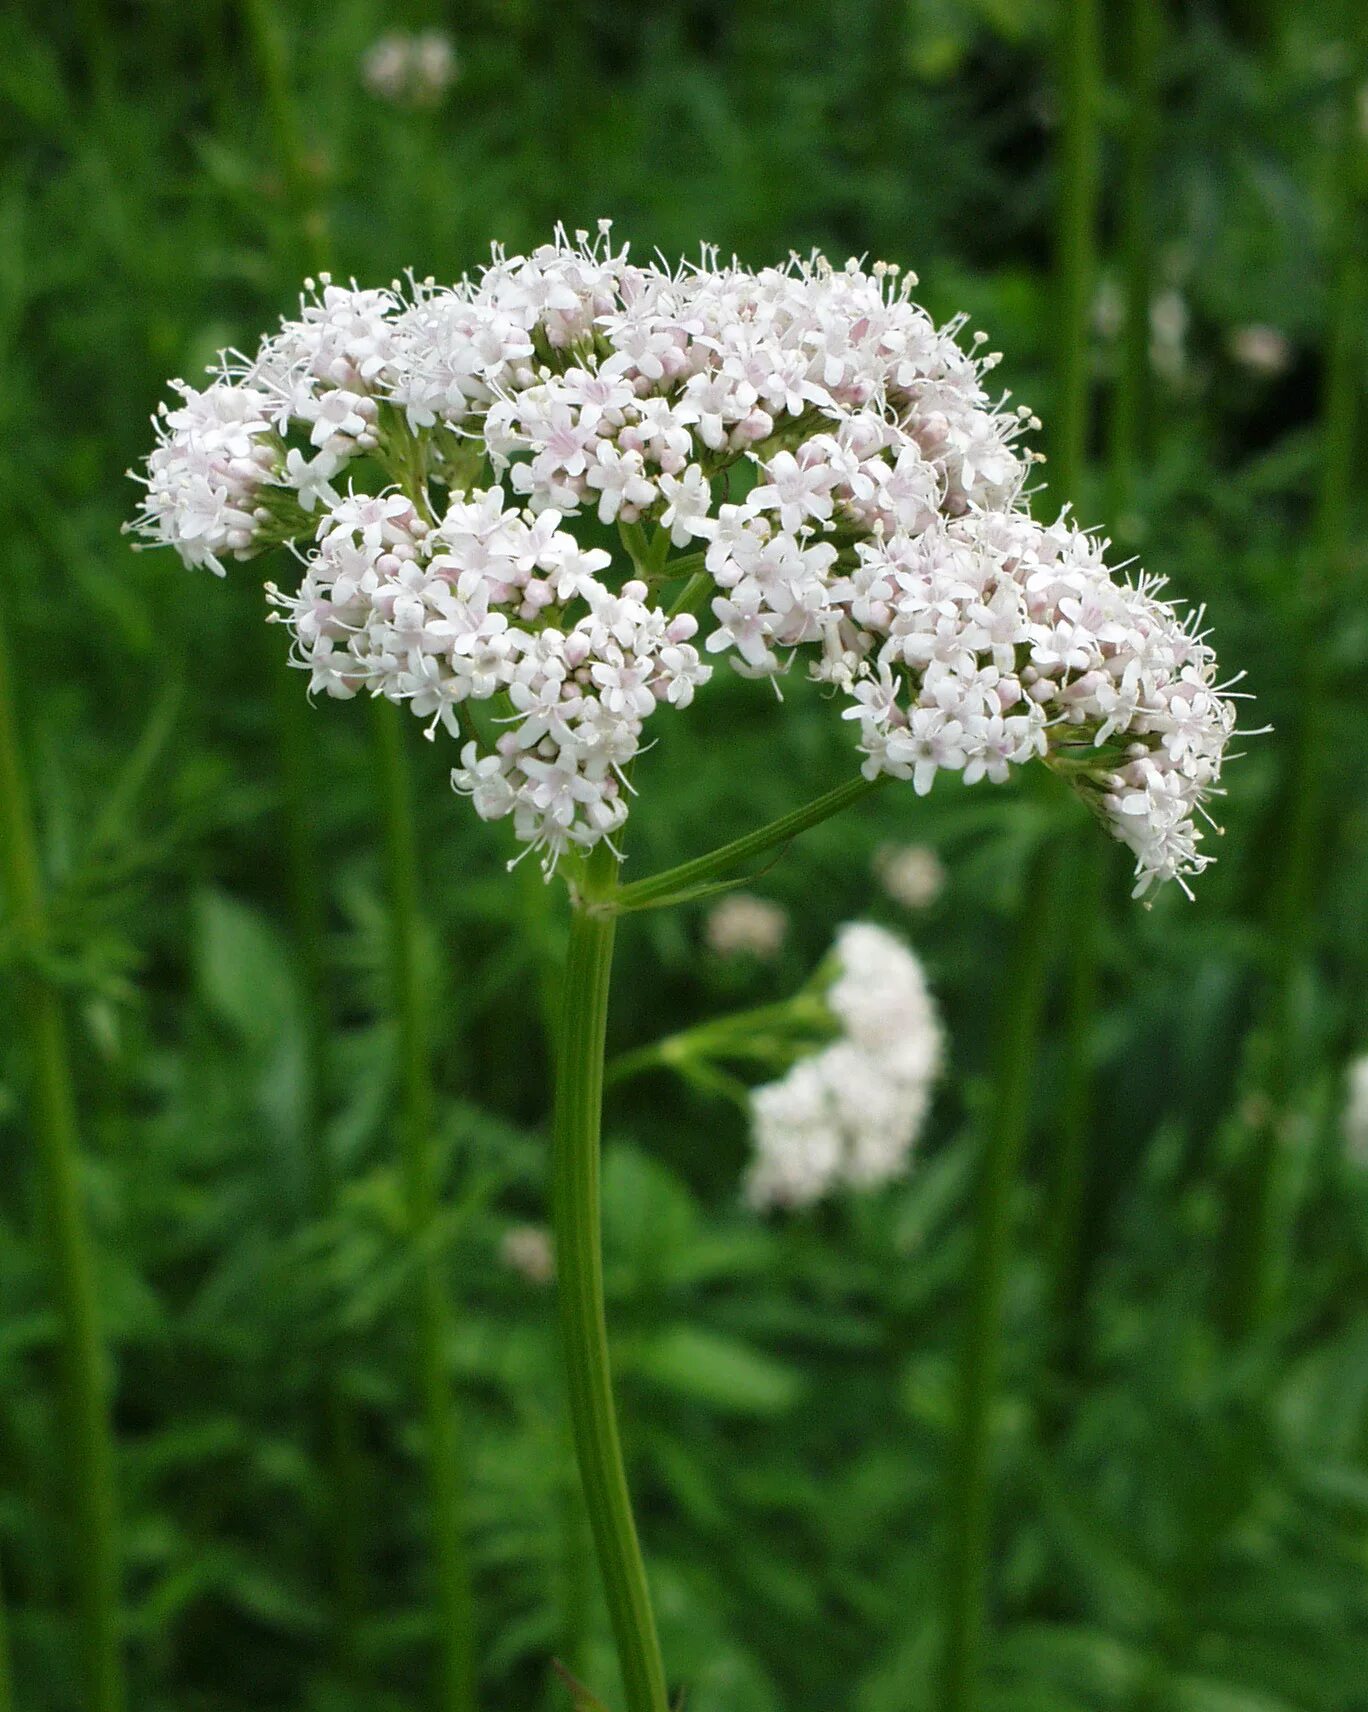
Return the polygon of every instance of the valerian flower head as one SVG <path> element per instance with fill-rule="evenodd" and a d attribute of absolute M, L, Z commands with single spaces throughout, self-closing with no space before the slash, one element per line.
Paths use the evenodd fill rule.
<path fill-rule="evenodd" d="M 1059 771 L 1136 858 L 1137 890 L 1202 870 L 1204 800 L 1216 791 L 1235 712 L 1197 618 L 1180 619 L 1154 577 L 1113 575 L 1102 542 L 1065 515 L 1040 523 L 1026 509 L 1028 413 L 986 390 L 997 357 L 964 340 L 962 320 L 937 328 L 895 267 L 797 257 L 754 271 L 705 249 L 693 265 L 634 261 L 605 224 L 515 257 L 496 248 L 490 266 L 450 287 L 412 280 L 381 291 L 321 280 L 252 357 L 229 354 L 207 387 L 162 413 L 138 529 L 210 569 L 288 541 L 303 565 L 295 587 L 272 592 L 314 692 L 385 695 L 459 743 L 452 781 L 484 819 L 507 819 L 547 863 L 617 835 L 630 810 L 629 770 L 661 708 L 686 709 L 720 658 L 746 676 L 776 677 L 799 663 L 844 701 L 867 775 L 901 778 L 924 794 L 942 771 L 997 783 L 1035 759 Z M 616 530 L 629 557 L 605 550 Z"/>
<path fill-rule="evenodd" d="M 855 922 L 840 929 L 834 953 L 834 975 L 823 996 L 838 1034 L 833 1041 L 798 1061 L 781 1079 L 757 1088 L 750 1097 L 754 1156 L 747 1183 L 748 1198 L 758 1207 L 809 1205 L 841 1188 L 870 1189 L 902 1174 L 926 1116 L 941 1057 L 941 1032 L 919 960 L 899 939 L 877 926 Z"/>

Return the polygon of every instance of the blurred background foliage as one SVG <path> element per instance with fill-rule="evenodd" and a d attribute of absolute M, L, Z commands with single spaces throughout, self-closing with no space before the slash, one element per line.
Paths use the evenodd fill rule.
<path fill-rule="evenodd" d="M 639 248 L 691 253 L 704 238 L 756 265 L 814 245 L 908 264 L 938 317 L 966 310 L 1006 354 L 1003 381 L 1050 421 L 1061 327 L 1053 262 L 1065 7 L 1046 0 L 689 0 L 275 4 L 309 182 L 289 183 L 242 8 L 229 0 L 19 3 L 0 14 L 0 469 L 4 603 L 50 908 L 43 971 L 69 1012 L 99 1300 L 111 1353 L 132 1705 L 142 1712 L 381 1712 L 430 1704 L 431 1600 L 414 1376 L 413 1256 L 394 1132 L 398 1096 L 373 765 L 361 711 L 332 707 L 309 722 L 308 775 L 328 933 L 326 1139 L 337 1187 L 320 1206 L 303 1135 L 309 999 L 291 950 L 273 716 L 284 638 L 265 628 L 258 566 L 218 583 L 120 540 L 163 383 L 274 324 L 309 266 L 299 215 L 326 222 L 338 274 L 377 284 L 408 268 L 440 278 L 604 214 Z M 1365 74 L 1353 8 L 1157 4 L 1157 141 L 1143 198 L 1151 224 L 1149 446 L 1114 514 L 1106 421 L 1125 339 L 1121 254 L 1127 66 L 1121 7 L 1103 16 L 1100 263 L 1088 350 L 1092 417 L 1079 511 L 1197 604 L 1273 730 L 1230 767 L 1221 860 L 1197 890 L 1131 906 L 1119 851 L 1103 877 L 1095 1003 L 1068 1026 L 1067 959 L 1084 923 L 1064 867 L 1051 908 L 1046 1034 L 1036 1063 L 991 1443 L 996 1491 L 984 1712 L 1359 1712 L 1368 1707 L 1368 1168 L 1342 1142 L 1344 1069 L 1368 1044 L 1364 953 L 1368 914 L 1367 616 L 1362 453 L 1338 478 L 1348 521 L 1324 562 L 1325 379 L 1345 216 Z M 880 1194 L 764 1222 L 741 1206 L 742 1118 L 657 1076 L 610 1096 L 605 1198 L 610 1303 L 628 1446 L 669 1663 L 694 1712 L 918 1712 L 932 1697 L 956 1355 L 979 1133 L 1012 921 L 1040 842 L 1076 840 L 1074 810 L 1049 792 L 944 784 L 925 802 L 895 791 L 811 833 L 756 883 L 791 919 L 777 962 L 709 953 L 698 907 L 630 921 L 620 937 L 613 1045 L 625 1047 L 797 988 L 845 919 L 875 918 L 907 934 L 927 964 L 948 1026 L 950 1066 L 913 1174 Z M 549 1287 L 508 1263 L 508 1232 L 544 1219 L 547 1001 L 562 932 L 562 900 L 448 792 L 450 753 L 406 732 L 417 792 L 426 992 L 438 1084 L 443 1210 L 430 1231 L 457 1308 L 446 1363 L 460 1408 L 484 1705 L 565 1705 L 553 1651 L 613 1699 L 616 1685 L 562 1419 Z M 0 1067 L 0 1566 L 21 1712 L 70 1712 L 83 1704 L 70 1628 L 72 1539 L 23 1031 L 5 1026 Z M 847 733 L 816 694 L 719 678 L 643 767 L 631 865 L 642 874 L 792 806 L 854 770 Z M 386 103 L 362 84 L 365 49 L 394 27 L 449 31 L 460 75 L 430 107 Z M 1060 1092 L 1080 1051 L 1093 1074 L 1077 1256 L 1062 1276 L 1051 1247 Z M 939 854 L 948 883 L 927 908 L 902 910 L 874 878 L 880 847 L 916 842 Z M 362 1538 L 359 1599 L 339 1640 L 325 1541 L 344 1502 Z M 340 1496 L 316 1428 L 322 1375 L 353 1423 L 350 1490 Z M 1310 814 L 1310 880 L 1291 900 L 1277 879 L 1292 822 Z M 22 1020 L 19 955 L 0 933 L 5 1016 Z M 1267 1281 L 1256 1320 L 1238 1308 L 1252 1244 Z"/>

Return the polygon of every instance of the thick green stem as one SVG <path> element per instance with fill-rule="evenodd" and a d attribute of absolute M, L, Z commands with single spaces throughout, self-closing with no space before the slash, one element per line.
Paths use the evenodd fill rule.
<path fill-rule="evenodd" d="M 705 893 L 712 881 L 791 841 L 794 837 L 870 794 L 886 781 L 886 775 L 872 781 L 862 778 L 847 782 L 800 808 L 771 822 L 757 830 L 701 856 L 643 880 L 621 887 L 613 895 L 610 906 L 619 914 L 676 903 Z"/>
<path fill-rule="evenodd" d="M 1051 913 L 1047 891 L 1053 861 L 1044 851 L 1034 864 L 1010 962 L 999 989 L 1007 1008 L 999 1017 L 992 1100 L 983 1138 L 967 1305 L 960 1361 L 958 1412 L 948 1493 L 948 1547 L 939 1705 L 941 1712 L 979 1712 L 991 1528 L 991 1414 L 999 1372 L 1004 1294 L 1011 1254 L 1011 1224 L 1018 1162 L 1028 1126 L 1031 1092 L 1049 960 Z"/>
<path fill-rule="evenodd" d="M 403 1157 L 411 1237 L 418 1259 L 418 1347 L 431 1497 L 431 1521 L 437 1592 L 442 1712 L 468 1712 L 475 1704 L 474 1611 L 468 1556 L 460 1427 L 449 1365 L 454 1317 L 441 1254 L 433 1250 L 432 1238 L 439 1207 L 434 1100 L 421 952 L 421 928 L 411 794 L 402 747 L 401 711 L 380 699 L 372 704 L 387 857 L 391 913 L 391 971 L 399 1053 Z"/>
<path fill-rule="evenodd" d="M 41 972 L 45 924 L 41 873 L 20 748 L 6 641 L 0 632 L 0 861 L 26 988 L 21 1013 L 27 1023 L 32 1060 L 32 1133 L 46 1216 L 48 1258 L 60 1317 L 64 1387 L 64 1436 L 80 1619 L 80 1648 L 87 1712 L 122 1712 L 126 1703 L 121 1640 L 121 1573 L 108 1376 L 99 1320 L 91 1247 L 82 1200 L 78 1134 L 64 1018 L 59 994 Z"/>
<path fill-rule="evenodd" d="M 604 1052 L 615 923 L 611 902 L 618 863 L 602 844 L 588 860 L 572 922 L 561 997 L 552 1166 L 552 1204 L 556 1246 L 559 1312 L 573 1433 L 584 1494 L 620 1662 L 628 1712 L 667 1712 L 666 1682 L 630 1500 L 613 1403 L 604 1300 L 599 1201 L 600 1139 Z"/>

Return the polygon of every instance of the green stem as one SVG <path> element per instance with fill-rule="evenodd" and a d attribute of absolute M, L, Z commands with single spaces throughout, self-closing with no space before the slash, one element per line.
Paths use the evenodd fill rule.
<path fill-rule="evenodd" d="M 611 907 L 619 914 L 683 902 L 706 887 L 714 879 L 788 842 L 801 833 L 867 796 L 886 782 L 886 775 L 871 781 L 861 777 L 837 787 L 801 808 L 772 821 L 765 826 L 697 858 L 640 881 L 619 888 L 612 896 Z"/>
<path fill-rule="evenodd" d="M 22 957 L 23 1014 L 28 1027 L 33 1064 L 33 1134 L 45 1205 L 49 1258 L 60 1317 L 64 1382 L 66 1456 L 80 1616 L 80 1648 L 87 1712 L 121 1712 L 126 1703 L 121 1640 L 121 1575 L 108 1373 L 99 1320 L 94 1269 L 80 1181 L 79 1143 L 65 1023 L 59 995 L 40 972 L 45 920 L 41 872 L 18 735 L 7 645 L 0 631 L 0 863 Z"/>
<path fill-rule="evenodd" d="M 326 213 L 315 194 L 314 180 L 290 83 L 287 53 L 278 18 L 269 0 L 242 0 L 244 20 L 266 99 L 269 118 L 274 134 L 277 158 L 284 184 L 287 204 L 309 266 L 321 271 L 327 267 L 329 246 Z"/>
<path fill-rule="evenodd" d="M 372 707 L 387 856 L 391 913 L 392 986 L 398 1036 L 402 1098 L 401 1127 L 410 1234 L 418 1259 L 418 1349 L 425 1424 L 439 1623 L 440 1697 L 441 1712 L 470 1712 L 476 1701 L 473 1597 L 467 1551 L 461 1434 L 449 1364 L 454 1318 L 441 1255 L 431 1241 L 440 1205 L 435 1138 L 435 1109 L 421 951 L 421 927 L 411 793 L 402 748 L 401 711 L 385 700 L 376 700 Z"/>
<path fill-rule="evenodd" d="M 600 1136 L 604 1052 L 615 923 L 611 902 L 618 863 L 606 846 L 600 844 L 585 866 L 581 897 L 574 908 L 563 984 L 557 1067 L 552 1172 L 552 1200 L 557 1262 L 559 1315 L 568 1382 L 571 1421 L 584 1494 L 618 1651 L 628 1712 L 667 1712 L 666 1682 L 641 1552 L 633 1519 L 612 1394 L 603 1283 L 599 1200 Z"/>
<path fill-rule="evenodd" d="M 593 1546 L 589 1536 L 580 1478 L 567 1416 L 564 1427 L 557 1437 L 562 1466 L 558 1508 L 559 1546 L 557 1569 L 558 1589 L 556 1598 L 559 1626 L 559 1661 L 577 1678 L 583 1674 L 589 1614 L 589 1595 L 594 1571 Z M 548 1673 L 548 1706 L 551 1712 L 563 1712 L 565 1685 L 555 1671 Z"/>
<path fill-rule="evenodd" d="M 1154 166 L 1159 127 L 1157 72 L 1161 22 L 1160 0 L 1125 0 L 1127 100 L 1121 238 L 1124 306 L 1119 369 L 1113 398 L 1110 443 L 1111 482 L 1110 509 L 1114 523 L 1126 512 L 1131 500 L 1135 471 L 1143 466 L 1149 450 L 1151 426 L 1149 340 L 1153 261 Z"/>
<path fill-rule="evenodd" d="M 336 1191 L 335 1172 L 326 1135 L 326 1099 L 329 1074 L 329 1022 L 326 901 L 321 861 L 311 811 L 315 765 L 311 741 L 310 709 L 291 673 L 283 669 L 272 648 L 269 663 L 274 698 L 282 800 L 285 867 L 293 957 L 299 981 L 303 1046 L 299 1122 L 310 1215 L 324 1219 L 333 1209 Z M 315 1430 L 327 1476 L 326 1526 L 334 1611 L 334 1643 L 338 1661 L 349 1674 L 355 1667 L 355 1640 L 366 1601 L 360 1496 L 360 1456 L 352 1414 L 331 1362 L 325 1362 L 314 1387 Z"/>
<path fill-rule="evenodd" d="M 416 1253 L 419 1378 L 424 1416 L 437 1603 L 439 1678 L 438 1704 L 444 1712 L 470 1712 L 477 1701 L 472 1582 L 467 1553 L 463 1465 L 459 1422 L 448 1362 L 455 1320 L 441 1260 L 430 1241 L 438 1210 L 434 1096 L 421 962 L 421 924 L 411 795 L 402 748 L 399 711 L 386 702 L 373 703 L 374 750 L 384 832 L 391 913 L 392 990 L 400 1061 L 402 1151 L 411 1239 Z M 291 86 L 285 42 L 267 0 L 244 0 L 244 11 L 275 134 L 276 149 L 299 239 L 312 266 L 322 271 L 329 259 L 326 213 L 318 202 Z M 421 477 L 408 484 L 418 498 Z"/>
<path fill-rule="evenodd" d="M 1060 318 L 1059 382 L 1050 488 L 1057 502 L 1077 501 L 1086 452 L 1090 392 L 1089 331 L 1094 281 L 1100 87 L 1097 0 L 1070 0 L 1060 11 L 1062 69 L 1062 120 L 1059 201 L 1057 228 L 1057 265 Z"/>
<path fill-rule="evenodd" d="M 1334 203 L 1330 247 L 1333 271 L 1321 407 L 1320 473 L 1311 528 L 1311 559 L 1297 596 L 1295 635 L 1301 692 L 1278 881 L 1272 888 L 1272 957 L 1266 1005 L 1265 1115 L 1252 1135 L 1243 1180 L 1237 1184 L 1237 1237 L 1232 1329 L 1239 1339 L 1256 1334 L 1273 1312 L 1282 1239 L 1280 1133 L 1301 1088 L 1301 1031 L 1297 1000 L 1300 976 L 1315 942 L 1316 878 L 1320 868 L 1329 763 L 1326 726 L 1332 690 L 1322 629 L 1326 595 L 1342 575 L 1349 544 L 1359 427 L 1363 327 L 1368 311 L 1368 265 L 1365 261 L 1365 214 L 1368 209 L 1368 147 L 1359 126 L 1358 101 L 1368 57 L 1368 25 L 1361 10 L 1347 16 L 1351 47 L 1332 159 Z"/>
<path fill-rule="evenodd" d="M 13 1712 L 14 1704 L 13 1679 L 8 1614 L 2 1581 L 0 1584 L 0 1712 Z"/>
<path fill-rule="evenodd" d="M 1097 1008 L 1099 942 L 1110 851 L 1097 847 L 1095 828 L 1087 826 L 1075 852 L 1070 894 L 1073 929 L 1066 980 L 1065 1065 L 1052 1163 L 1048 1220 L 1048 1252 L 1050 1320 L 1058 1369 L 1066 1375 L 1075 1366 L 1081 1340 L 1085 1265 L 1084 1222 L 1090 1173 L 1090 1143 L 1093 1113 L 1092 1028 Z"/>
<path fill-rule="evenodd" d="M 1101 916 L 1111 848 L 1098 846 L 1091 826 L 1086 841 L 1063 847 L 1055 859 L 1065 874 L 1073 869 L 1074 924 L 1067 953 L 1064 1075 L 1053 1147 L 1047 1259 L 1055 1355 L 1065 1371 L 1074 1358 L 1080 1322 L 1081 1255 L 1093 1109 L 1091 1033 L 1095 1009 Z M 1062 455 L 1055 473 L 1059 497 L 1078 500 L 1087 467 L 1086 427 L 1089 401 L 1088 334 L 1095 277 L 1101 72 L 1096 0 L 1074 0 L 1065 13 L 1063 55 L 1066 110 L 1061 165 L 1063 179 L 1056 245 L 1062 297 L 1068 315 L 1061 342 Z M 1148 380 L 1149 205 L 1150 193 L 1150 71 L 1141 67 L 1142 14 L 1153 9 L 1157 0 L 1128 0 L 1134 37 L 1128 138 L 1125 218 L 1126 330 L 1122 372 L 1112 403 L 1111 465 L 1121 492 L 1129 480 Z"/>
<path fill-rule="evenodd" d="M 938 1705 L 942 1712 L 979 1712 L 991 1528 L 991 1414 L 999 1372 L 1003 1304 L 1011 1250 L 1011 1225 L 1018 1161 L 1028 1126 L 1031 1090 L 1046 983 L 1052 922 L 1047 893 L 1053 858 L 1043 849 L 1033 866 L 1009 967 L 999 989 L 1007 1004 L 999 1020 L 992 1103 L 983 1140 L 967 1307 L 960 1362 L 958 1418 L 949 1486 L 949 1547 L 946 1567 L 944 1633 Z"/>

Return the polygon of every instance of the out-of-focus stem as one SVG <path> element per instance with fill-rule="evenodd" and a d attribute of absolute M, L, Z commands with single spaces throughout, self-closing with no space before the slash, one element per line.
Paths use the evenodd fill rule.
<path fill-rule="evenodd" d="M 1068 1372 L 1076 1360 L 1082 1328 L 1084 1257 L 1083 1232 L 1091 1165 L 1089 1145 L 1093 1118 L 1092 1030 L 1097 1008 L 1099 942 L 1104 908 L 1108 850 L 1098 847 L 1095 827 L 1089 825 L 1075 847 L 1071 864 L 1070 915 L 1071 923 L 1070 954 L 1066 971 L 1065 1060 L 1051 1166 L 1047 1223 L 1050 1314 L 1053 1352 L 1059 1371 Z"/>
<path fill-rule="evenodd" d="M 1134 477 L 1148 454 L 1151 434 L 1150 365 L 1149 351 L 1154 241 L 1153 231 L 1154 167 L 1159 126 L 1157 73 L 1161 24 L 1160 0 L 1127 0 L 1124 9 L 1126 31 L 1124 169 L 1120 240 L 1122 271 L 1123 318 L 1119 366 L 1112 401 L 1109 443 L 1110 465 L 1109 501 L 1113 523 L 1124 515 L 1131 502 Z"/>
<path fill-rule="evenodd" d="M 91 1246 L 82 1199 L 78 1132 L 64 1017 L 59 993 L 44 973 L 45 916 L 41 870 L 20 746 L 6 640 L 0 629 L 0 861 L 25 993 L 21 1013 L 28 1030 L 32 1067 L 32 1135 L 46 1218 L 48 1258 L 59 1314 L 64 1385 L 64 1447 L 67 1460 L 80 1625 L 79 1644 L 87 1712 L 122 1712 L 126 1702 L 121 1631 L 121 1572 L 107 1360 L 100 1327 Z"/>
<path fill-rule="evenodd" d="M 947 1505 L 948 1548 L 944 1594 L 944 1629 L 938 1704 L 941 1712 L 978 1712 L 983 1659 L 992 1508 L 991 1413 L 999 1374 L 1003 1303 L 1011 1253 L 1011 1222 L 1018 1163 L 1027 1129 L 1049 959 L 1052 917 L 1049 894 L 1054 861 L 1044 850 L 1033 864 L 1009 966 L 999 989 L 1006 1009 L 999 1019 L 991 1108 L 987 1115 L 976 1196 L 969 1288 L 960 1360 L 958 1405 Z"/>
<path fill-rule="evenodd" d="M 420 962 L 421 920 L 411 797 L 397 710 L 384 701 L 373 703 L 373 741 L 385 843 L 390 907 L 391 982 L 400 1064 L 402 1150 L 411 1239 L 417 1252 L 417 1325 L 419 1376 L 425 1427 L 437 1606 L 439 1678 L 438 1704 L 444 1712 L 471 1712 L 476 1694 L 473 1599 L 466 1541 L 463 1467 L 458 1415 L 447 1361 L 452 1339 L 453 1313 L 440 1256 L 432 1252 L 431 1239 L 438 1209 L 435 1145 L 435 1104 Z M 291 84 L 285 45 L 267 0 L 244 0 L 244 11 L 275 130 L 277 152 L 298 237 L 312 266 L 322 271 L 328 261 L 327 221 L 315 194 Z"/>
<path fill-rule="evenodd" d="M 1317 872 L 1326 805 L 1327 650 L 1318 629 L 1325 599 L 1342 572 L 1349 540 L 1353 478 L 1358 454 L 1363 329 L 1368 313 L 1368 263 L 1365 259 L 1365 227 L 1368 223 L 1368 144 L 1360 124 L 1358 103 L 1368 60 L 1368 15 L 1351 9 L 1345 12 L 1349 52 L 1332 163 L 1331 292 L 1321 404 L 1320 472 L 1311 531 L 1311 556 L 1298 594 L 1295 641 L 1301 686 L 1280 871 L 1272 891 L 1271 952 L 1265 1025 L 1267 1061 L 1245 1176 L 1238 1186 L 1235 1284 L 1232 1303 L 1232 1331 L 1244 1339 L 1258 1332 L 1274 1309 L 1281 1238 L 1280 1193 L 1281 1131 L 1297 1096 L 1299 1037 L 1296 999 L 1299 977 L 1314 942 Z"/>
<path fill-rule="evenodd" d="M 0 1712 L 13 1712 L 14 1703 L 12 1666 L 8 1617 L 3 1584 L 0 1580 Z"/>
<path fill-rule="evenodd" d="M 561 994 L 552 1167 L 552 1198 L 559 1312 L 576 1454 L 622 1673 L 627 1712 L 667 1712 L 666 1682 L 643 1561 L 632 1512 L 612 1393 L 604 1297 L 600 1218 L 600 1138 L 604 1053 L 616 916 L 610 905 L 618 861 L 603 843 L 588 858 L 573 916 Z"/>
<path fill-rule="evenodd" d="M 329 1066 L 326 895 L 312 817 L 315 782 L 308 703 L 292 676 L 273 655 L 271 662 L 280 767 L 290 921 L 303 1010 L 304 1050 L 301 1129 L 312 1217 L 324 1217 L 332 1210 L 337 1186 L 325 1130 Z M 327 1480 L 326 1526 L 334 1611 L 334 1644 L 339 1663 L 348 1675 L 356 1673 L 358 1631 L 365 1604 L 365 1565 L 360 1494 L 360 1455 L 354 1417 L 331 1359 L 322 1363 L 315 1384 L 316 1431 Z M 269 0 L 243 0 L 243 15 L 275 134 L 277 159 L 300 238 L 312 266 L 322 264 L 324 240 L 322 214 L 312 211 L 303 139 L 290 93 L 283 40 Z"/>
<path fill-rule="evenodd" d="M 1051 1162 L 1047 1257 L 1053 1352 L 1061 1368 L 1072 1363 L 1081 1326 L 1083 1223 L 1090 1167 L 1089 1146 L 1093 1116 L 1091 1046 L 1098 981 L 1097 967 L 1106 875 L 1115 853 L 1092 836 L 1060 851 L 1059 862 L 1072 865 L 1073 924 L 1065 973 L 1064 1068 Z M 1062 180 L 1057 249 L 1061 300 L 1072 318 L 1062 337 L 1060 369 L 1062 415 L 1056 497 L 1077 501 L 1087 468 L 1086 432 L 1090 386 L 1087 358 L 1091 305 L 1094 291 L 1100 142 L 1101 65 L 1095 0 L 1075 0 L 1065 9 L 1066 31 L 1062 60 L 1066 95 L 1061 157 Z M 1125 315 L 1121 367 L 1112 401 L 1110 442 L 1111 502 L 1116 513 L 1129 501 L 1131 479 L 1146 433 L 1149 378 L 1148 326 L 1150 286 L 1155 37 L 1158 0 L 1127 0 L 1128 49 L 1123 244 Z"/>
<path fill-rule="evenodd" d="M 453 1330 L 453 1312 L 441 1254 L 433 1250 L 432 1237 L 439 1208 L 434 1101 L 421 960 L 421 926 L 411 792 L 402 752 L 401 711 L 382 699 L 372 704 L 392 912 L 390 938 L 392 982 L 400 1061 L 402 1143 L 410 1229 L 418 1260 L 418 1343 L 431 1499 L 431 1525 L 437 1592 L 442 1712 L 468 1712 L 475 1704 L 474 1611 L 468 1558 L 460 1426 L 448 1362 Z"/>
<path fill-rule="evenodd" d="M 335 1196 L 335 1174 L 325 1130 L 329 1059 L 326 905 L 322 866 L 311 814 L 315 785 L 308 702 L 272 648 L 268 664 L 275 704 L 287 892 L 293 955 L 299 983 L 303 1045 L 299 1121 L 310 1215 L 321 1219 L 331 1211 Z M 359 1454 L 352 1412 L 330 1363 L 326 1363 L 315 1383 L 316 1430 L 328 1485 L 326 1517 L 337 1656 L 348 1671 L 355 1666 L 357 1629 L 366 1601 L 361 1519 Z"/>
<path fill-rule="evenodd" d="M 1051 495 L 1058 502 L 1077 501 L 1085 462 L 1090 399 L 1089 334 L 1095 275 L 1096 218 L 1101 84 L 1096 0 L 1069 0 L 1060 10 L 1061 119 L 1060 175 L 1056 241 L 1056 267 L 1059 307 L 1058 393 L 1048 476 Z"/>

